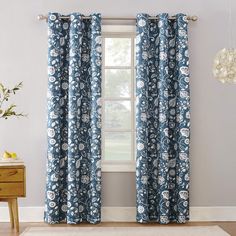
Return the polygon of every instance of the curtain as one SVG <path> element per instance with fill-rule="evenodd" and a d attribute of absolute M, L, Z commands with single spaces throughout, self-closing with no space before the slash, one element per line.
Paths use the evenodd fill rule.
<path fill-rule="evenodd" d="M 48 53 L 48 125 L 47 129 L 48 137 L 48 147 L 46 193 L 45 222 L 52 223 L 66 222 L 70 224 L 74 224 L 85 221 L 92 223 L 100 222 L 101 218 L 101 170 L 100 166 L 101 152 L 101 53 L 101 19 L 100 14 L 92 14 L 89 19 L 84 19 L 82 14 L 76 13 L 69 15 L 69 19 L 62 19 L 60 14 L 56 13 L 49 13 L 48 22 L 48 30 L 49 34 L 48 43 L 49 48 Z"/>
<path fill-rule="evenodd" d="M 187 40 L 187 27 L 188 23 L 186 15 L 182 14 L 177 14 L 175 19 L 168 19 L 168 13 L 158 14 L 159 20 L 151 20 L 147 14 L 141 14 L 137 15 L 137 36 L 136 40 L 137 80 L 136 85 L 137 105 L 136 109 L 137 151 L 136 185 L 137 193 L 137 222 L 144 222 L 155 221 L 163 224 L 171 222 L 185 223 L 189 218 L 189 156 L 190 116 L 189 77 L 189 64 Z"/>

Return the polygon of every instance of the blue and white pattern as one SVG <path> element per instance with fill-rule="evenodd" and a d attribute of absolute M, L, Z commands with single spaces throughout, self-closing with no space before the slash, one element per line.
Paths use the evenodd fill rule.
<path fill-rule="evenodd" d="M 92 223 L 98 223 L 101 219 L 101 51 L 101 18 L 100 14 L 92 14 L 90 19 L 83 19 L 83 15 L 76 13 L 69 15 L 69 19 L 60 19 L 61 15 L 57 13 L 49 13 L 48 22 L 49 37 L 48 42 L 49 46 L 48 55 L 48 148 L 47 174 L 46 197 L 45 222 L 52 223 L 66 222 L 69 224 L 76 224 L 85 221 Z"/>
<path fill-rule="evenodd" d="M 144 222 L 155 221 L 164 224 L 171 222 L 185 223 L 189 218 L 189 151 L 190 129 L 190 105 L 189 82 L 189 61 L 187 41 L 188 41 L 187 31 L 188 21 L 186 15 L 182 14 L 177 14 L 175 20 L 168 19 L 168 14 L 164 13 L 159 15 L 159 20 L 151 20 L 147 14 L 138 14 L 137 19 L 136 55 L 137 63 L 137 85 L 136 83 L 137 103 L 136 123 L 137 129 L 137 162 L 136 177 L 137 199 L 137 221 L 142 223 Z"/>

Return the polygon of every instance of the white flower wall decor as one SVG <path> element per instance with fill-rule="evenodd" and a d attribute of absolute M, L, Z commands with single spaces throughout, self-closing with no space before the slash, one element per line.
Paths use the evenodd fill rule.
<path fill-rule="evenodd" d="M 228 7 L 229 11 L 228 13 L 229 19 L 228 17 L 229 29 L 228 35 L 229 41 L 229 45 L 231 45 L 227 48 L 224 48 L 219 51 L 218 52 L 215 57 L 213 65 L 213 74 L 216 79 L 223 83 L 235 83 L 236 85 L 236 50 L 233 44 L 232 45 L 233 39 L 232 39 L 233 34 L 232 29 L 233 31 L 232 16 L 232 0 L 228 0 Z"/>
<path fill-rule="evenodd" d="M 228 49 L 224 48 L 218 52 L 214 60 L 213 69 L 213 73 L 214 77 L 223 83 L 235 83 L 236 85 L 236 49 Z"/>

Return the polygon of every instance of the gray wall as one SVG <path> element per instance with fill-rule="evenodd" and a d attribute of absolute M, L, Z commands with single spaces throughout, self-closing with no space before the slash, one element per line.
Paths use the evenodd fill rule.
<path fill-rule="evenodd" d="M 236 195 L 235 176 L 236 160 L 235 151 L 236 129 L 236 85 L 223 85 L 212 78 L 211 68 L 214 55 L 220 48 L 229 46 L 228 32 L 227 1 L 219 0 L 158 0 L 121 0 L 117 1 L 73 0 L 69 1 L 65 0 L 9 0 L 1 1 L 0 10 L 0 80 L 9 85 L 13 85 L 19 81 L 24 81 L 24 90 L 15 97 L 20 108 L 30 115 L 27 119 L 0 121 L 0 152 L 3 153 L 4 149 L 16 151 L 25 160 L 27 168 L 27 198 L 20 201 L 21 206 L 43 206 L 44 199 L 46 142 L 46 101 L 47 79 L 47 27 L 45 22 L 38 22 L 35 17 L 40 13 L 46 13 L 50 11 L 58 11 L 62 13 L 66 13 L 79 11 L 85 14 L 93 12 L 100 12 L 105 16 L 134 16 L 141 11 L 153 14 L 164 12 L 174 13 L 181 12 L 199 15 L 199 22 L 190 23 L 189 30 L 191 65 L 191 105 L 192 109 L 191 172 L 191 206 L 231 206 L 236 205 Z M 105 173 L 103 177 L 103 206 L 135 206 L 135 178 L 134 173 Z M 235 12 L 236 2 L 232 0 Z"/>

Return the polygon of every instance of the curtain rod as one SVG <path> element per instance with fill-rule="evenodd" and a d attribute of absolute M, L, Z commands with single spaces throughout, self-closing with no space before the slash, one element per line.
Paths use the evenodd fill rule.
<path fill-rule="evenodd" d="M 102 17 L 102 20 L 123 20 L 132 21 L 130 20 L 134 21 L 137 19 L 133 17 Z M 44 20 L 48 21 L 48 16 L 46 15 L 38 15 L 38 20 Z M 187 16 L 187 19 L 191 21 L 197 21 L 198 19 L 198 17 L 196 16 L 189 16 L 191 15 Z M 59 18 L 64 19 L 68 19 L 71 17 L 67 16 L 62 16 Z M 152 16 L 150 17 L 148 18 L 150 19 L 157 19 L 160 17 Z M 92 17 L 88 16 L 85 16 L 81 18 L 85 19 L 89 19 Z M 174 19 L 177 17 L 175 16 L 170 16 L 169 19 Z"/>

